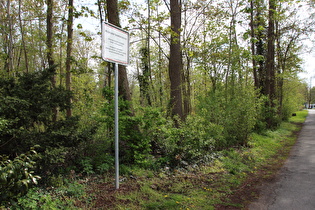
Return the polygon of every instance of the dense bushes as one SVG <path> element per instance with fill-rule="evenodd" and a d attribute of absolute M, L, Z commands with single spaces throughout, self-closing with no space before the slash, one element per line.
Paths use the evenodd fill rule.
<path fill-rule="evenodd" d="M 71 95 L 71 93 L 61 88 L 57 88 L 51 89 L 50 84 L 50 78 L 54 73 L 54 69 L 48 69 L 44 71 L 21 75 L 15 79 L 11 78 L 0 78 L 0 117 L 7 121 L 6 129 L 0 134 L 0 145 L 5 145 L 0 148 L 2 154 L 5 154 L 14 157 L 14 154 L 20 154 L 26 152 L 27 149 L 37 144 L 43 147 L 60 145 L 69 142 L 64 139 L 60 139 L 60 129 L 56 128 L 57 124 L 51 120 L 53 108 L 58 107 L 60 111 L 64 110 L 71 105 L 66 101 Z M 55 135 L 55 139 L 49 138 Z M 65 126 L 61 124 L 58 128 Z M 68 127 L 70 130 L 72 125 Z M 55 133 L 58 130 L 59 134 Z M 56 122 L 60 124 L 60 121 Z M 66 135 L 73 138 L 67 134 Z"/>
<path fill-rule="evenodd" d="M 105 88 L 103 106 L 98 113 L 90 113 L 89 124 L 79 125 L 79 117 L 67 118 L 61 117 L 56 123 L 51 120 L 52 110 L 55 106 L 61 111 L 69 107 L 67 98 L 71 97 L 71 93 L 61 88 L 50 88 L 50 79 L 54 72 L 53 68 L 45 71 L 22 75 L 15 80 L 11 78 L 0 80 L 0 89 L 2 97 L 0 101 L 0 129 L 2 128 L 0 144 L 2 153 L 14 157 L 14 154 L 21 154 L 28 148 L 36 144 L 40 145 L 39 151 L 43 157 L 40 162 L 41 168 L 53 172 L 60 172 L 60 166 L 71 166 L 70 168 L 89 174 L 97 172 L 101 173 L 111 169 L 113 164 L 114 124 L 113 91 L 109 88 Z M 235 146 L 246 145 L 249 136 L 254 128 L 265 129 L 265 125 L 259 124 L 267 111 L 262 109 L 265 102 L 257 97 L 253 88 L 246 88 L 242 86 L 235 86 L 227 89 L 218 85 L 215 91 L 211 91 L 204 97 L 199 99 L 198 107 L 196 113 L 187 117 L 186 122 L 181 122 L 177 128 L 171 119 L 159 108 L 147 107 L 142 107 L 130 110 L 129 102 L 121 100 L 119 105 L 120 113 L 119 129 L 121 162 L 125 164 L 136 164 L 141 166 L 157 168 L 163 165 L 179 166 L 204 161 L 211 158 L 213 151 Z"/>
<path fill-rule="evenodd" d="M 65 117 L 62 111 L 70 107 L 68 100 L 72 93 L 61 88 L 51 88 L 50 80 L 54 72 L 53 68 L 45 71 L 22 75 L 15 78 L 0 78 L 0 149 L 3 159 L 1 163 L 1 182 L 6 188 L 1 198 L 7 202 L 1 205 L 6 205 L 25 193 L 31 185 L 35 183 L 38 177 L 32 174 L 39 174 L 47 185 L 58 185 L 63 183 L 62 175 L 71 171 L 80 175 L 102 174 L 114 169 L 114 113 L 113 92 L 111 88 L 106 88 L 102 97 L 93 108 L 93 97 L 88 97 L 88 103 L 73 101 L 80 104 L 79 114 L 88 113 L 81 122 L 79 116 L 71 117 Z M 262 97 L 258 97 L 252 87 L 234 86 L 228 89 L 218 84 L 216 89 L 199 98 L 197 109 L 183 121 L 177 120 L 177 126 L 162 108 L 150 107 L 140 107 L 130 108 L 130 102 L 119 100 L 119 120 L 120 162 L 122 167 L 132 165 L 158 170 L 167 166 L 174 168 L 179 167 L 186 167 L 211 161 L 214 157 L 217 151 L 232 147 L 247 146 L 250 134 L 255 130 L 266 130 L 265 117 L 277 117 L 265 115 L 276 111 L 266 110 L 265 105 L 268 101 Z M 35 145 L 39 145 L 37 149 L 40 159 L 34 161 L 27 149 Z M 57 106 L 60 113 L 57 121 L 52 121 L 53 111 Z M 294 108 L 289 105 L 282 110 L 283 118 Z"/>
<path fill-rule="evenodd" d="M 209 92 L 205 97 L 200 99 L 200 101 L 197 112 L 199 116 L 203 117 L 207 123 L 216 125 L 216 129 L 210 129 L 214 132 L 219 132 L 219 134 L 215 134 L 215 143 L 214 145 L 217 150 L 234 146 L 246 145 L 249 135 L 253 130 L 259 120 L 260 115 L 259 110 L 261 110 L 262 104 L 255 94 L 254 90 L 250 88 L 238 87 L 233 87 L 234 94 L 229 92 L 223 88 L 219 88 L 215 91 Z M 209 133 L 210 137 L 214 134 Z"/>
<path fill-rule="evenodd" d="M 158 108 L 148 107 L 141 107 L 134 109 L 134 113 L 131 113 L 128 102 L 120 100 L 119 132 L 120 144 L 121 163 L 126 164 L 133 164 L 157 169 L 164 165 L 175 167 L 181 167 L 210 160 L 213 157 L 214 151 L 236 146 L 242 146 L 246 145 L 253 130 L 260 126 L 265 127 L 258 123 L 263 115 L 263 102 L 256 97 L 256 93 L 253 89 L 241 87 L 233 87 L 236 94 L 229 93 L 222 87 L 213 92 L 209 92 L 204 98 L 200 98 L 198 108 L 196 114 L 189 115 L 185 122 L 180 122 L 179 126 L 175 126 L 173 120 L 167 117 L 167 114 Z M 111 168 L 109 167 L 102 167 L 102 164 L 106 166 L 113 162 L 114 150 L 113 152 L 114 134 L 114 119 L 113 106 L 111 94 L 107 88 L 106 100 L 100 114 L 97 119 L 101 126 L 99 128 L 97 133 L 94 137 L 93 143 L 86 147 L 86 156 L 81 157 L 81 161 L 85 167 L 84 171 L 87 171 L 89 164 L 92 171 L 101 171 L 97 168 Z M 98 159 L 102 156 L 102 160 Z"/>
<path fill-rule="evenodd" d="M 37 184 L 37 182 L 40 177 L 36 175 L 34 175 L 34 171 L 36 163 L 35 160 L 38 156 L 34 149 L 30 149 L 32 150 L 27 153 L 18 156 L 12 160 L 9 159 L 5 156 L 0 155 L 0 207 L 4 205 L 11 204 L 17 201 L 18 197 L 25 195 L 32 185 Z"/>
<path fill-rule="evenodd" d="M 89 138 L 92 131 L 79 131 L 78 128 L 79 117 L 66 118 L 62 115 L 62 111 L 70 107 L 68 100 L 72 93 L 61 87 L 57 88 L 51 88 L 50 78 L 55 74 L 54 69 L 48 69 L 43 71 L 20 75 L 14 78 L 0 78 L 0 85 L 0 152 L 3 159 L 1 163 L 1 173 L 2 185 L 7 191 L 1 190 L 7 198 L 15 198 L 26 192 L 31 183 L 37 180 L 31 171 L 32 169 L 43 177 L 43 180 L 47 180 L 48 176 L 54 173 L 64 170 L 64 166 L 68 166 L 65 161 L 68 157 L 68 163 L 71 159 L 71 151 L 81 142 Z M 36 162 L 27 153 L 29 149 L 35 145 L 38 145 L 37 149 L 39 158 Z M 58 121 L 52 121 L 53 109 L 57 107 L 60 112 Z"/>

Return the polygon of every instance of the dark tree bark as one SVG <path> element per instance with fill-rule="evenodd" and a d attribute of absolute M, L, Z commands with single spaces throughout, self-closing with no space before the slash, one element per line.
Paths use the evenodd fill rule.
<path fill-rule="evenodd" d="M 185 63 L 186 61 L 186 66 L 183 65 L 182 80 L 182 89 L 183 107 L 183 114 L 185 118 L 191 113 L 191 94 L 190 75 L 192 59 L 189 55 L 189 51 L 185 50 L 183 52 L 183 55 L 185 59 L 186 60 L 182 62 Z M 184 3 L 184 26 L 187 26 L 188 24 L 188 14 L 187 16 L 188 5 Z M 183 30 L 183 35 L 181 36 L 189 38 L 188 37 L 192 34 L 191 33 L 185 30 Z M 183 41 L 182 49 L 186 49 L 189 48 L 186 41 Z"/>
<path fill-rule="evenodd" d="M 256 53 L 255 46 L 255 36 L 254 19 L 254 0 L 251 0 L 250 3 L 250 8 L 251 6 L 250 13 L 250 20 L 251 38 L 251 50 L 253 58 L 252 59 L 253 70 L 254 84 L 256 89 L 259 89 L 258 75 L 257 70 L 257 66 L 255 57 L 254 57 Z"/>
<path fill-rule="evenodd" d="M 124 100 L 131 101 L 131 95 L 129 85 L 126 68 L 125 66 L 119 65 L 118 70 L 119 68 L 119 76 L 118 80 L 119 82 L 119 96 L 123 98 Z M 107 0 L 107 8 L 108 22 L 119 27 L 121 27 L 119 17 L 118 8 L 118 4 L 117 0 Z"/>
<path fill-rule="evenodd" d="M 251 34 L 251 49 L 253 57 L 252 62 L 253 66 L 253 70 L 254 82 L 256 89 L 259 90 L 262 95 L 266 95 L 266 69 L 265 71 L 266 60 L 264 59 L 266 56 L 266 37 L 265 33 L 262 29 L 266 27 L 264 18 L 263 9 L 263 2 L 260 0 L 251 0 L 250 4 L 251 6 L 250 22 Z"/>
<path fill-rule="evenodd" d="M 172 116 L 178 115 L 184 121 L 184 117 L 182 107 L 182 94 L 181 90 L 182 80 L 182 58 L 180 37 L 181 17 L 181 0 L 170 0 L 171 25 L 171 38 L 170 49 L 169 70 L 169 74 L 171 86 L 170 98 L 171 112 Z"/>
<path fill-rule="evenodd" d="M 275 0 L 269 0 L 269 15 L 268 20 L 269 18 L 268 31 L 268 35 L 267 33 L 268 39 L 267 49 L 266 66 L 266 92 L 269 97 L 271 100 L 275 99 L 275 8 L 276 10 Z"/>
<path fill-rule="evenodd" d="M 276 106 L 275 102 L 276 96 L 276 86 L 275 81 L 276 83 L 275 64 L 275 18 L 276 4 L 276 0 L 269 0 L 268 27 L 267 37 L 268 41 L 267 46 L 266 67 L 266 95 L 267 95 L 269 99 L 269 103 L 267 105 L 269 109 L 269 113 L 267 119 L 266 118 L 267 126 L 270 128 L 276 126 L 276 119 L 275 117 L 277 113 L 274 111 L 274 107 Z"/>
<path fill-rule="evenodd" d="M 53 51 L 53 0 L 47 0 L 47 37 L 46 43 L 47 47 L 47 52 L 48 66 L 50 67 L 54 66 Z M 55 78 L 52 78 L 52 84 L 54 87 L 56 83 Z"/>
<path fill-rule="evenodd" d="M 54 68 L 55 63 L 53 57 L 53 10 L 54 4 L 53 0 L 47 0 L 47 6 L 46 29 L 47 41 L 46 39 L 47 51 L 47 56 L 48 64 L 49 68 Z M 53 113 L 52 120 L 53 122 L 57 121 L 58 114 L 58 110 L 56 106 L 52 111 Z M 56 78 L 54 74 L 51 79 L 52 88 L 55 88 L 56 84 Z"/>
<path fill-rule="evenodd" d="M 72 53 L 73 34 L 73 11 L 74 13 L 73 4 L 73 0 L 69 0 L 68 5 L 68 12 L 67 31 L 67 48 L 66 67 L 66 89 L 70 91 L 71 91 L 71 82 L 72 84 L 71 77 L 71 71 Z M 69 108 L 67 110 L 67 117 L 71 117 L 72 115 L 72 110 L 73 109 Z M 70 97 L 69 101 L 71 105 L 72 102 L 72 99 Z"/>

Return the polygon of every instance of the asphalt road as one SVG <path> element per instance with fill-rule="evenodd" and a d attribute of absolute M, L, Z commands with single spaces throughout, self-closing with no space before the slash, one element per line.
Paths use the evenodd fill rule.
<path fill-rule="evenodd" d="M 258 200 L 249 205 L 249 209 L 256 210 L 311 210 L 315 209 L 315 110 L 309 110 L 309 114 L 298 137 L 297 143 L 292 149 L 290 156 L 279 173 L 279 174 L 274 182 L 266 184 L 262 187 L 262 191 Z"/>

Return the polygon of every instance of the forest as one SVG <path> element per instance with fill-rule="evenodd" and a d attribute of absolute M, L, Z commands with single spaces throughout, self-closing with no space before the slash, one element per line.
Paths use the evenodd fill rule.
<path fill-rule="evenodd" d="M 105 21 L 129 31 L 130 39 L 130 62 L 128 66 L 119 65 L 119 121 L 120 161 L 122 174 L 135 167 L 156 172 L 162 170 L 177 170 L 210 163 L 223 151 L 249 148 L 254 134 L 261 134 L 278 129 L 282 122 L 287 122 L 293 113 L 304 108 L 305 104 L 313 104 L 315 93 L 310 81 L 304 81 L 298 76 L 303 70 L 303 55 L 311 53 L 312 46 L 305 46 L 306 41 L 312 42 L 314 35 L 314 1 L 310 0 L 147 0 L 140 1 L 119 0 L 0 0 L 0 7 L 0 207 L 20 206 L 23 197 L 37 187 L 48 188 L 60 187 L 71 177 L 112 176 L 115 162 L 114 139 L 114 65 L 103 60 L 101 54 L 101 23 Z"/>

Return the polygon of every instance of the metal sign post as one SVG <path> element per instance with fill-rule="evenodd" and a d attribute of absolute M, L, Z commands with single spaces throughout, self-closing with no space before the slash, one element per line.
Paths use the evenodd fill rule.
<path fill-rule="evenodd" d="M 115 173 L 115 183 L 116 189 L 119 189 L 119 121 L 118 102 L 118 65 L 119 64 L 115 63 L 115 109 L 114 107 L 115 111 Z"/>
<path fill-rule="evenodd" d="M 105 61 L 114 63 L 115 65 L 115 124 L 115 179 L 115 183 L 116 189 L 119 189 L 119 120 L 118 99 L 118 75 L 119 73 L 118 68 L 118 64 L 125 65 L 129 65 L 129 33 L 111 24 L 107 23 L 102 23 L 102 57 Z"/>

